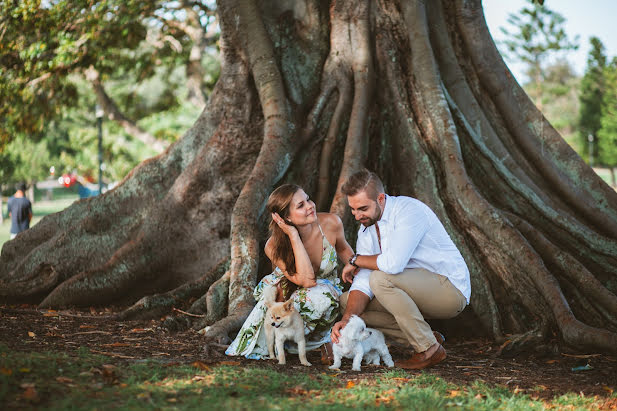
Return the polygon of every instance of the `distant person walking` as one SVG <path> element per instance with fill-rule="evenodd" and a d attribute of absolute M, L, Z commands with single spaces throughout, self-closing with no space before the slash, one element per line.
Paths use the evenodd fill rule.
<path fill-rule="evenodd" d="M 14 196 L 10 197 L 7 203 L 8 214 L 11 219 L 10 239 L 13 239 L 19 233 L 28 229 L 32 218 L 32 208 L 31 203 L 25 195 L 26 190 L 26 186 L 23 182 L 16 185 L 16 192 Z"/>

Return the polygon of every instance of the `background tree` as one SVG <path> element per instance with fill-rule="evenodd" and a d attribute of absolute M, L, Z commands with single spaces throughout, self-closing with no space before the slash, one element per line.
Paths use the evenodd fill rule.
<path fill-rule="evenodd" d="M 588 56 L 586 69 L 580 85 L 580 108 L 578 118 L 578 125 L 579 129 L 578 138 L 579 144 L 578 151 L 585 160 L 589 161 L 590 155 L 588 141 L 588 136 L 592 135 L 596 141 L 594 147 L 593 157 L 598 159 L 598 151 L 599 137 L 598 132 L 601 127 L 601 119 L 604 101 L 604 94 L 606 89 L 605 70 L 607 66 L 607 60 L 604 47 L 600 39 L 596 37 L 590 38 L 591 49 Z"/>
<path fill-rule="evenodd" d="M 118 317 L 159 317 L 175 306 L 207 316 L 193 326 L 202 328 L 209 339 L 223 340 L 238 329 L 253 305 L 252 290 L 259 276 L 272 268 L 262 253 L 268 219 L 262 209 L 269 193 L 278 183 L 294 181 L 318 196 L 320 208 L 342 215 L 350 234 L 355 230 L 339 187 L 352 172 L 366 165 L 382 176 L 389 194 L 411 195 L 427 203 L 439 216 L 466 259 L 472 274 L 472 309 L 477 321 L 496 339 L 513 348 L 526 341 L 538 348 L 555 334 L 563 344 L 583 350 L 617 351 L 617 194 L 580 160 L 531 102 L 502 61 L 485 24 L 480 0 L 430 1 L 274 1 L 228 0 L 219 2 L 222 72 L 206 107 L 192 128 L 164 153 L 140 164 L 113 190 L 47 217 L 15 240 L 5 243 L 0 258 L 0 294 L 6 300 L 37 301 L 41 308 L 135 303 Z M 168 317 L 168 325 L 182 323 L 187 317 Z"/>
<path fill-rule="evenodd" d="M 530 85 L 528 92 L 540 110 L 542 110 L 542 101 L 541 97 L 545 79 L 545 66 L 551 56 L 578 48 L 576 37 L 573 42 L 568 38 L 564 28 L 565 18 L 559 13 L 548 8 L 541 1 L 529 0 L 528 6 L 523 8 L 516 14 L 510 14 L 507 21 L 512 27 L 510 32 L 505 28 L 500 29 L 508 38 L 502 43 L 506 48 L 506 54 L 511 60 L 524 62 L 527 66 L 526 73 L 529 79 Z"/>
<path fill-rule="evenodd" d="M 611 171 L 612 185 L 617 189 L 617 181 L 615 173 L 615 167 L 617 167 L 617 58 L 612 60 L 612 63 L 604 69 L 606 85 L 603 97 L 603 102 L 600 123 L 601 127 L 597 133 L 597 150 L 599 163 L 604 166 L 608 167 Z"/>
<path fill-rule="evenodd" d="M 556 61 L 547 64 L 544 68 L 542 87 L 539 94 L 535 94 L 542 107 L 542 112 L 564 139 L 578 151 L 578 126 L 579 104 L 579 92 L 581 79 L 575 73 L 570 62 L 565 59 L 557 59 Z M 537 92 L 533 83 L 527 83 L 523 87 L 530 96 Z"/>
<path fill-rule="evenodd" d="M 75 85 L 75 74 L 86 79 L 96 96 L 96 101 L 105 111 L 108 117 L 119 124 L 127 134 L 160 152 L 167 145 L 137 124 L 146 113 L 132 109 L 142 106 L 130 101 L 131 93 L 121 102 L 110 95 L 105 82 L 122 79 L 133 86 L 124 89 L 135 90 L 134 85 L 148 81 L 165 67 L 167 77 L 180 64 L 185 66 L 189 98 L 203 102 L 207 87 L 202 62 L 206 53 L 205 48 L 215 42 L 219 35 L 207 31 L 208 26 L 216 26 L 213 12 L 204 2 L 188 1 L 177 2 L 159 1 L 151 2 L 106 0 L 94 2 L 84 0 L 42 2 L 35 0 L 15 3 L 11 1 L 0 1 L 3 52 L 0 62 L 0 118 L 0 131 L 5 141 L 20 131 L 31 137 L 44 136 L 47 121 L 59 115 L 64 107 L 76 107 L 79 89 Z M 178 106 L 178 101 L 162 101 L 167 109 Z M 198 93 L 199 97 L 191 98 Z"/>

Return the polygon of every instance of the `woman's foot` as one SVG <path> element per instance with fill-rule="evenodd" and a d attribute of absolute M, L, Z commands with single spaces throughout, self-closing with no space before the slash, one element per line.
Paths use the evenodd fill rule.
<path fill-rule="evenodd" d="M 324 365 L 329 365 L 333 364 L 334 358 L 333 353 L 332 344 L 333 343 L 329 342 L 321 346 L 321 363 Z"/>

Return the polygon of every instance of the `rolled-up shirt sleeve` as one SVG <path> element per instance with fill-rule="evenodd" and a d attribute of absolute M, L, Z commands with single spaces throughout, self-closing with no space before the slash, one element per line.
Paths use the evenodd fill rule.
<path fill-rule="evenodd" d="M 427 231 L 429 227 L 429 220 L 422 210 L 414 207 L 405 207 L 398 212 L 396 217 L 392 215 L 392 218 L 396 218 L 396 224 L 389 234 L 387 249 L 377 257 L 376 263 L 380 271 L 390 274 L 396 274 L 400 273 L 404 270 L 420 241 Z"/>
<path fill-rule="evenodd" d="M 362 268 L 354 278 L 353 282 L 350 288 L 350 291 L 361 291 L 372 299 L 374 295 L 370 288 L 369 277 L 370 279 L 371 270 Z"/>
<path fill-rule="evenodd" d="M 369 281 L 371 270 L 362 268 L 356 275 L 350 288 L 350 292 L 356 290 L 364 293 L 372 299 L 375 295 L 371 290 Z M 358 237 L 356 245 L 356 253 L 359 255 L 371 255 L 375 254 L 373 250 L 371 238 L 369 232 L 364 232 L 362 228 L 358 234 Z"/>

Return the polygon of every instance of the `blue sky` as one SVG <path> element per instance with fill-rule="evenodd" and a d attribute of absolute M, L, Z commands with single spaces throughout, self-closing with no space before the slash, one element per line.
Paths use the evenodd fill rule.
<path fill-rule="evenodd" d="M 589 38 L 593 36 L 599 37 L 605 47 L 606 53 L 610 60 L 617 55 L 617 1 L 613 0 L 545 0 L 545 6 L 560 13 L 566 18 L 565 29 L 570 39 L 579 34 L 579 49 L 565 55 L 572 65 L 576 73 L 580 75 L 584 73 L 589 48 Z M 500 40 L 504 38 L 499 27 L 511 28 L 507 23 L 508 15 L 519 11 L 527 4 L 527 0 L 483 0 L 484 13 L 490 32 L 495 40 Z M 523 66 L 507 62 L 509 67 L 519 82 L 524 81 Z"/>

